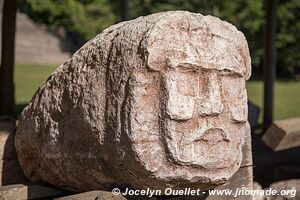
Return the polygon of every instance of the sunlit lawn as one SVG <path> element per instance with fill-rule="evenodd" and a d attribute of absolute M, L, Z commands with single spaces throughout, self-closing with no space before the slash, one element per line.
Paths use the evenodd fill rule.
<path fill-rule="evenodd" d="M 44 82 L 50 74 L 54 71 L 57 66 L 50 66 L 28 65 L 17 65 L 15 68 L 15 76 L 16 98 L 16 103 L 19 105 L 28 103 L 40 84 Z M 275 119 L 283 119 L 291 117 L 300 117 L 300 81 L 277 81 L 275 85 Z M 249 81 L 247 84 L 248 94 L 249 100 L 261 108 L 261 111 L 260 122 L 262 118 L 263 90 L 263 86 L 262 81 Z"/>
<path fill-rule="evenodd" d="M 29 102 L 37 89 L 47 78 L 56 68 L 58 66 L 50 66 L 30 65 L 16 65 L 15 68 L 15 73 L 14 77 L 15 83 L 15 96 L 16 104 L 20 105 L 21 104 L 25 104 Z"/>
<path fill-rule="evenodd" d="M 275 114 L 274 118 L 277 119 L 284 119 L 292 117 L 300 117 L 300 81 L 276 81 L 275 85 L 274 114 Z M 247 84 L 248 97 L 250 101 L 257 105 L 261 108 L 260 117 L 260 123 L 262 120 L 262 115 L 263 107 L 262 109 L 263 101 L 263 85 L 262 81 L 249 81 Z"/>

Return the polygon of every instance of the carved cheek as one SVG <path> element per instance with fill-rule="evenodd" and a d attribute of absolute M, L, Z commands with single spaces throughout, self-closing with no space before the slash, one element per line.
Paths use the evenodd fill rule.
<path fill-rule="evenodd" d="M 158 93 L 159 81 L 159 77 L 157 74 L 148 72 L 146 73 L 139 72 L 131 75 L 128 85 L 128 99 L 126 105 L 124 109 L 127 114 L 126 116 L 130 119 L 124 120 L 124 124 L 128 127 L 128 136 L 131 140 L 135 142 L 150 141 L 158 141 L 158 137 L 159 127 L 158 123 L 159 115 L 158 117 L 159 105 L 159 98 Z"/>
<path fill-rule="evenodd" d="M 165 78 L 166 102 L 166 112 L 169 117 L 174 120 L 187 120 L 192 118 L 194 110 L 195 104 L 195 96 L 198 92 L 198 76 L 190 74 L 189 73 L 185 74 L 177 72 L 169 72 Z"/>
<path fill-rule="evenodd" d="M 237 100 L 236 98 L 235 106 L 231 108 L 232 117 L 235 121 L 242 122 L 246 122 L 247 120 L 247 98 L 245 89 L 241 89 L 237 95 Z"/>
<path fill-rule="evenodd" d="M 245 86 L 245 82 L 243 78 L 242 78 L 223 77 L 223 87 L 224 95 L 227 100 L 228 103 L 229 101 L 229 112 L 230 110 L 231 117 L 234 121 L 241 122 L 246 122 L 247 120 L 248 113 L 247 106 L 247 95 Z"/>

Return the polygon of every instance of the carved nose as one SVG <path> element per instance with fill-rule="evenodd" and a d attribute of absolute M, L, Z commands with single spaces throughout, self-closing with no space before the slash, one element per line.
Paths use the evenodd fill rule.
<path fill-rule="evenodd" d="M 204 86 L 204 94 L 199 94 L 203 97 L 201 97 L 202 101 L 200 105 L 199 114 L 202 115 L 216 115 L 220 114 L 223 110 L 223 105 L 221 95 L 220 86 L 218 82 L 217 75 L 214 73 L 212 73 L 211 76 L 208 77 L 207 84 L 202 86 L 203 88 Z"/>

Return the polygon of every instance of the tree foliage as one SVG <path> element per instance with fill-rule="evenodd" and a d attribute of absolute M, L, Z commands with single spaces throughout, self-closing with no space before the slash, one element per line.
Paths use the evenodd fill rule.
<path fill-rule="evenodd" d="M 278 60 L 279 72 L 284 73 L 288 72 L 289 73 L 293 71 L 293 67 L 297 66 L 300 67 L 300 20 L 299 22 L 300 16 L 300 0 L 285 0 L 280 2 L 278 10 L 278 21 L 277 40 L 276 44 L 277 50 L 277 56 Z"/>
<path fill-rule="evenodd" d="M 102 30 L 106 28 L 110 25 L 115 22 L 115 16 L 109 3 L 108 0 L 19 0 L 19 4 L 20 10 L 28 14 L 32 18 L 36 21 L 42 22 L 47 24 L 55 28 L 62 26 L 69 31 L 78 32 L 84 39 L 90 39 Z"/>

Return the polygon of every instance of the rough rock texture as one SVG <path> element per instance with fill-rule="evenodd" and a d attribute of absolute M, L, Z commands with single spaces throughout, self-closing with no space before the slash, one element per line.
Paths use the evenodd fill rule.
<path fill-rule="evenodd" d="M 233 192 L 242 188 L 244 190 L 253 190 L 254 186 L 253 183 L 253 162 L 252 160 L 251 133 L 249 132 L 245 134 L 245 144 L 244 144 L 242 149 L 243 155 L 242 163 L 239 169 L 238 170 L 229 181 L 224 184 L 221 185 L 214 188 L 214 190 L 226 190 L 231 189 Z M 240 195 L 234 196 L 234 194 L 228 195 L 214 195 L 212 194 L 205 198 L 205 200 L 233 200 L 231 199 L 238 200 L 254 200 L 254 196 L 252 195 Z"/>
<path fill-rule="evenodd" d="M 278 192 L 274 195 L 270 195 L 265 197 L 266 200 L 299 200 L 300 198 L 300 192 L 299 194 L 300 186 L 300 179 L 293 179 L 289 180 L 286 180 L 273 183 L 266 189 L 264 190 L 267 190 L 271 188 L 274 190 L 275 190 Z"/>
<path fill-rule="evenodd" d="M 275 121 L 268 129 L 266 133 L 263 135 L 262 139 L 266 145 L 268 145 L 274 152 L 289 149 L 295 147 L 299 147 L 300 145 L 300 118 L 288 118 L 290 119 L 279 120 Z"/>
<path fill-rule="evenodd" d="M 110 192 L 106 191 L 97 190 L 95 191 L 90 191 L 78 194 L 71 195 L 63 197 L 53 199 L 56 200 L 85 200 L 83 199 L 92 200 L 127 200 L 126 198 L 121 195 L 114 195 Z M 152 199 L 155 200 L 157 199 Z"/>
<path fill-rule="evenodd" d="M 35 181 L 45 181 L 57 186 L 77 191 L 92 190 L 110 187 L 114 183 L 124 186 L 128 185 L 137 188 L 146 188 L 161 189 L 166 187 L 181 188 L 185 187 L 207 189 L 226 182 L 239 169 L 242 159 L 242 148 L 245 132 L 250 130 L 247 120 L 247 98 L 245 82 L 250 76 L 250 58 L 246 39 L 235 27 L 215 17 L 180 11 L 155 14 L 120 23 L 107 29 L 86 44 L 65 63 L 57 69 L 39 89 L 22 114 L 16 135 L 16 147 L 20 163 L 27 177 Z"/>
<path fill-rule="evenodd" d="M 253 190 L 260 190 L 258 191 L 263 190 L 262 186 L 257 182 L 253 182 Z M 265 196 L 263 194 L 259 194 L 257 195 L 253 195 L 253 200 L 265 200 Z"/>
<path fill-rule="evenodd" d="M 16 200 L 35 199 L 41 199 L 45 198 L 50 199 L 50 197 L 56 196 L 62 194 L 62 191 L 52 188 L 44 186 L 38 185 L 33 185 L 16 184 L 12 185 L 8 185 L 0 187 L 0 199 L 3 200 Z"/>

